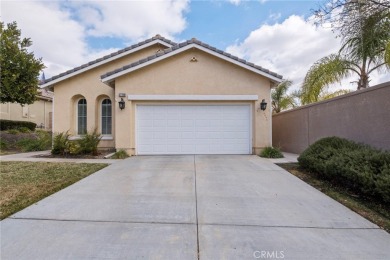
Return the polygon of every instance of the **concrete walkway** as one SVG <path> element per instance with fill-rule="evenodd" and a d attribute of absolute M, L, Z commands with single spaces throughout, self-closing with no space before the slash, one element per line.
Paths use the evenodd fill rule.
<path fill-rule="evenodd" d="M 8 259 L 164 259 L 259 259 L 263 258 L 306 259 L 390 259 L 390 235 L 373 224 L 318 191 L 269 161 L 255 156 L 191 156 L 137 156 L 115 163 L 1 222 L 1 259 Z"/>
<path fill-rule="evenodd" d="M 63 162 L 84 163 L 105 163 L 110 164 L 115 163 L 122 160 L 110 159 L 88 159 L 66 158 L 37 158 L 33 156 L 45 155 L 49 155 L 50 154 L 50 150 L 45 151 L 32 152 L 24 153 L 20 153 L 0 156 L 0 161 L 16 161 L 37 162 Z"/>

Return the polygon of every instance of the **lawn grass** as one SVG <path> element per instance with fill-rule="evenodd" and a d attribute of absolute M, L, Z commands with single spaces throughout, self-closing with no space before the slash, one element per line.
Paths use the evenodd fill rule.
<path fill-rule="evenodd" d="M 287 163 L 283 164 L 277 164 L 281 167 L 300 179 L 337 201 L 372 222 L 380 227 L 390 233 L 390 206 L 378 203 L 375 201 L 357 195 L 350 192 L 343 187 L 338 186 L 331 183 L 325 180 L 319 179 L 314 173 L 310 173 L 299 167 L 299 163 Z"/>
<path fill-rule="evenodd" d="M 40 200 L 74 183 L 99 170 L 107 166 L 109 164 L 65 163 L 35 162 L 1 162 L 0 179 L 1 194 L 0 197 L 0 219 L 3 219 Z"/>

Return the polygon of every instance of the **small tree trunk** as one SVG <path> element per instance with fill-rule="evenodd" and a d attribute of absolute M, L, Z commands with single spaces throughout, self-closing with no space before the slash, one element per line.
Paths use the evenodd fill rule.
<path fill-rule="evenodd" d="M 362 73 L 358 82 L 358 88 L 357 88 L 358 90 L 367 88 L 368 87 L 369 87 L 368 75 L 364 73 Z"/>

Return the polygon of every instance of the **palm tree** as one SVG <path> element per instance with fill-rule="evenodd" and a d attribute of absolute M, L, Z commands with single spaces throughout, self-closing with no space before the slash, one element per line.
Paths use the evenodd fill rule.
<path fill-rule="evenodd" d="M 320 93 L 324 92 L 329 85 L 340 81 L 354 74 L 358 75 L 357 89 L 367 88 L 369 85 L 369 75 L 374 71 L 380 69 L 390 69 L 390 29 L 390 10 L 382 11 L 375 12 L 365 17 L 360 17 L 360 23 L 358 27 L 355 22 L 354 25 L 344 30 L 342 37 L 342 46 L 339 53 L 330 55 L 319 60 L 310 68 L 305 77 L 301 92 L 303 104 L 310 101 L 317 101 L 313 96 L 320 96 Z"/>
<path fill-rule="evenodd" d="M 390 67 L 390 41 L 389 41 L 386 47 L 385 56 L 385 61 L 388 67 Z"/>
<path fill-rule="evenodd" d="M 295 107 L 296 105 L 293 95 L 287 95 L 287 91 L 290 86 L 292 85 L 292 81 L 286 80 L 279 84 L 276 88 L 272 90 L 271 94 L 272 102 L 273 113 L 278 113 L 286 109 Z"/>

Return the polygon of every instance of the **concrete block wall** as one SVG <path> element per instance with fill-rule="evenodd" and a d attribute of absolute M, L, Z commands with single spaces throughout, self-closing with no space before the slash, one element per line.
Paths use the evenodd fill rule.
<path fill-rule="evenodd" d="M 366 89 L 357 91 L 331 99 L 290 110 L 273 115 L 272 122 L 273 147 L 280 147 L 282 151 L 294 153 L 301 153 L 311 144 L 324 137 L 333 136 L 337 136 L 363 143 L 385 150 L 390 150 L 390 82 L 386 82 Z"/>

